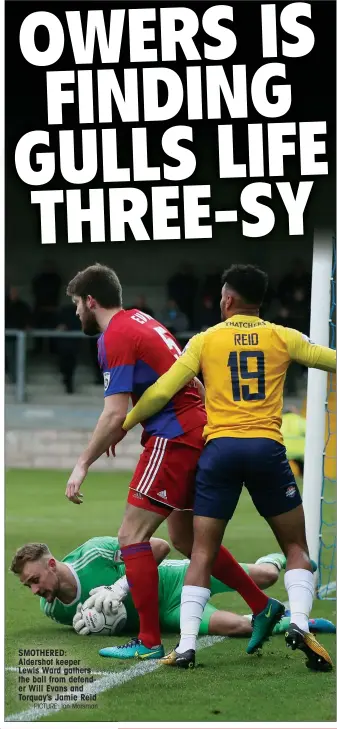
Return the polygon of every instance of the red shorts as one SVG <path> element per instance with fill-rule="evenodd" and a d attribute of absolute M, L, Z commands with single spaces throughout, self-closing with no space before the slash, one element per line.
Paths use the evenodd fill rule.
<path fill-rule="evenodd" d="M 177 439 L 173 440 L 157 437 L 151 437 L 147 442 L 138 463 L 129 488 L 128 503 L 140 508 L 168 516 L 172 509 L 183 510 L 189 510 L 193 508 L 195 480 L 197 465 L 204 443 L 202 435 L 203 427 L 196 429 L 188 434 L 188 444 Z"/>

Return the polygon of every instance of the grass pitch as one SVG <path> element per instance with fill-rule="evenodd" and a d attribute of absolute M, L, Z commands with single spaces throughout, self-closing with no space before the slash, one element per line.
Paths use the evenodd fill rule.
<path fill-rule="evenodd" d="M 84 487 L 84 502 L 80 507 L 69 503 L 64 495 L 68 474 L 60 472 L 11 470 L 6 475 L 6 668 L 6 717 L 13 720 L 40 721 L 129 721 L 158 722 L 162 721 L 319 722 L 335 721 L 335 674 L 312 674 L 306 669 L 302 654 L 286 650 L 283 636 L 274 637 L 263 650 L 262 656 L 245 654 L 247 639 L 226 639 L 203 648 L 198 657 L 198 667 L 193 671 L 180 671 L 158 666 L 153 662 L 138 663 L 102 659 L 97 652 L 100 647 L 113 643 L 113 638 L 94 636 L 81 638 L 70 629 L 50 621 L 40 613 L 38 599 L 21 586 L 17 578 L 7 572 L 13 552 L 24 543 L 30 541 L 47 542 L 54 556 L 61 559 L 76 546 L 93 536 L 116 535 L 122 517 L 130 474 L 89 474 Z M 44 715 L 38 705 L 19 698 L 20 694 L 31 692 L 30 688 L 20 689 L 18 669 L 20 657 L 19 649 L 64 649 L 69 660 L 80 660 L 80 666 L 91 669 L 98 690 L 96 700 L 81 703 L 78 683 L 79 709 L 70 705 L 60 710 L 58 701 L 49 703 L 48 713 Z M 243 493 L 239 507 L 226 535 L 226 544 L 240 561 L 252 562 L 264 554 L 278 550 L 273 536 L 264 521 L 258 517 L 247 493 Z M 247 614 L 247 607 L 237 594 L 226 594 L 214 598 L 214 605 Z M 336 621 L 334 601 L 315 601 L 313 615 Z M 279 582 L 269 593 L 285 601 L 286 596 L 281 575 Z M 334 658 L 335 652 L 335 635 L 322 636 L 322 641 Z M 163 641 L 166 648 L 174 647 L 177 636 L 164 634 Z M 165 538 L 167 529 L 163 525 L 158 533 Z M 42 685 L 41 704 L 46 689 Z M 172 551 L 171 556 L 180 557 Z"/>

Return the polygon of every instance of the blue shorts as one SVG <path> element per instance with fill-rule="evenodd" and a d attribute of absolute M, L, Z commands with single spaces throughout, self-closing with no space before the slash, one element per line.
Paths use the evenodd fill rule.
<path fill-rule="evenodd" d="M 205 447 L 199 460 L 197 472 L 194 508 L 194 515 L 229 520 L 233 516 L 244 484 L 247 489 L 259 514 L 265 518 L 279 515 L 294 509 L 303 502 L 286 455 L 285 447 L 277 442 L 267 438 L 241 438 L 223 437 L 210 440 Z"/>

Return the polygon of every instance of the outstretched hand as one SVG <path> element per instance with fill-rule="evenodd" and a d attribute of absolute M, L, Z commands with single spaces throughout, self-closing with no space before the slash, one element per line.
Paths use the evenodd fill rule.
<path fill-rule="evenodd" d="M 82 465 L 76 464 L 70 477 L 68 481 L 65 494 L 67 498 L 71 501 L 76 504 L 81 504 L 83 500 L 83 496 L 80 492 L 80 488 L 87 474 L 88 468 Z"/>

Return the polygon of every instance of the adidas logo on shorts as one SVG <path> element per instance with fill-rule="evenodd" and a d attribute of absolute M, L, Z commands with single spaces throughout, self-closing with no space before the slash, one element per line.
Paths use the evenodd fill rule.
<path fill-rule="evenodd" d="M 157 495 L 163 497 L 161 498 L 167 499 L 167 494 L 166 490 L 164 490 L 162 491 L 157 493 Z"/>

